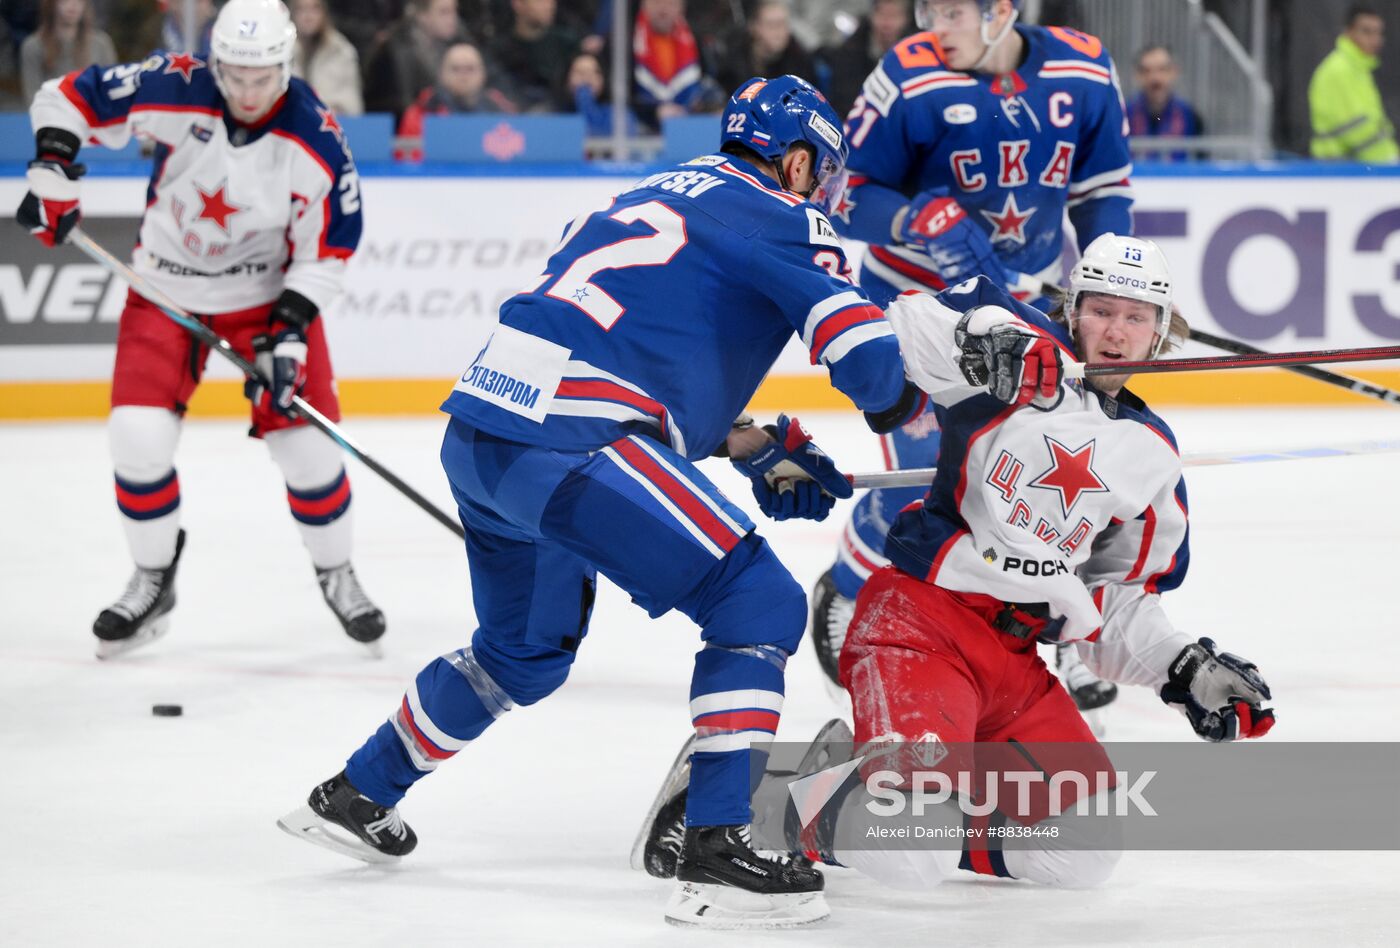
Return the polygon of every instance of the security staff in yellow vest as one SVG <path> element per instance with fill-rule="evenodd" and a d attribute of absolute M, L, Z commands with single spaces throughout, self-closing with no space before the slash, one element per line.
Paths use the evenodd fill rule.
<path fill-rule="evenodd" d="M 1376 7 L 1366 2 L 1357 2 L 1349 8 L 1345 30 L 1337 39 L 1335 49 L 1323 60 L 1311 78 L 1309 92 L 1312 127 L 1311 153 L 1314 158 L 1351 160 L 1373 164 L 1388 164 L 1400 161 L 1393 125 L 1386 117 L 1381 97 L 1372 74 L 1379 64 L 1379 54 L 1384 42 L 1384 23 Z"/>

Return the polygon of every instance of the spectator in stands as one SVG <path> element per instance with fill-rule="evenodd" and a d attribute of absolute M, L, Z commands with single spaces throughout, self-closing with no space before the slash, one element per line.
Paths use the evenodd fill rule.
<path fill-rule="evenodd" d="M 94 14 L 89 0 L 42 0 L 38 29 L 27 37 L 20 48 L 21 94 L 26 102 L 31 101 L 44 81 L 83 69 L 95 63 L 112 64 L 117 62 L 116 52 L 109 35 L 93 26 Z"/>
<path fill-rule="evenodd" d="M 492 46 L 493 58 L 505 85 L 522 111 L 542 111 L 550 108 L 580 41 L 578 33 L 556 23 L 557 0 L 511 0 L 513 20 L 510 32 L 496 41 Z"/>
<path fill-rule="evenodd" d="M 1128 102 L 1127 111 L 1131 135 L 1149 137 L 1192 137 L 1202 135 L 1203 123 L 1190 103 L 1178 96 L 1175 91 L 1180 72 L 1171 50 L 1165 45 L 1156 44 L 1145 47 L 1137 53 L 1135 60 L 1135 77 L 1138 93 Z M 1162 160 L 1181 161 L 1188 158 L 1186 151 L 1175 151 L 1168 154 L 1154 155 Z"/>
<path fill-rule="evenodd" d="M 403 0 L 326 0 L 329 15 L 336 27 L 353 45 L 362 63 L 367 63 L 389 37 L 402 11 L 404 4 Z"/>
<path fill-rule="evenodd" d="M 364 112 L 358 54 L 348 39 L 331 23 L 324 0 L 292 0 L 291 11 L 298 35 L 292 66 L 293 74 L 305 79 L 326 105 L 339 114 L 360 115 Z"/>
<path fill-rule="evenodd" d="M 453 41 L 465 38 L 458 15 L 457 0 L 410 0 L 403 15 L 385 41 L 369 60 L 365 77 L 365 106 L 369 112 L 391 112 L 400 118 L 419 94 L 437 81 L 444 52 Z"/>
<path fill-rule="evenodd" d="M 827 48 L 834 48 L 845 43 L 859 28 L 874 6 L 871 0 L 792 0 L 792 34 L 804 48 L 814 52 Z"/>
<path fill-rule="evenodd" d="M 443 55 L 436 82 L 423 90 L 414 103 L 407 108 L 399 125 L 398 135 L 403 138 L 421 139 L 425 116 L 433 115 L 516 112 L 515 105 L 505 93 L 490 84 L 484 56 L 476 45 L 466 40 L 458 40 L 450 45 Z M 423 156 L 421 144 L 395 150 L 396 160 L 421 161 Z"/>
<path fill-rule="evenodd" d="M 575 112 L 583 116 L 586 123 L 586 135 L 602 137 L 613 135 L 613 108 L 607 87 L 605 69 L 596 55 L 581 51 L 571 60 L 562 93 L 557 99 L 556 111 L 568 113 Z M 635 115 L 626 110 L 627 134 L 635 134 L 637 124 Z"/>
<path fill-rule="evenodd" d="M 902 38 L 913 31 L 909 0 L 875 0 L 867 17 L 862 18 L 855 32 L 843 42 L 822 54 L 829 73 L 826 89 L 828 97 L 839 115 L 846 115 L 861 92 L 862 84 L 888 50 Z"/>
<path fill-rule="evenodd" d="M 1351 4 L 1344 31 L 1337 40 L 1335 49 L 1321 62 L 1310 81 L 1309 99 L 1313 132 L 1311 155 L 1321 159 L 1344 159 L 1376 164 L 1393 164 L 1400 160 L 1394 128 L 1385 113 L 1380 94 L 1372 74 L 1379 65 L 1379 56 L 1384 43 L 1384 23 L 1377 8 L 1366 1 Z"/>
<path fill-rule="evenodd" d="M 792 36 L 791 16 L 787 0 L 757 0 L 743 29 L 728 36 L 717 47 L 718 62 L 715 77 L 720 86 L 727 89 L 735 89 L 754 76 L 796 75 L 812 83 L 816 83 L 812 58 Z"/>
<path fill-rule="evenodd" d="M 17 50 L 12 42 L 9 24 L 0 17 L 0 111 L 26 110 L 29 103 L 20 101 L 19 72 L 15 54 Z"/>
<path fill-rule="evenodd" d="M 195 0 L 194 38 L 192 43 L 187 43 L 184 4 L 183 0 L 156 0 L 165 13 L 161 28 L 161 46 L 166 49 L 180 51 L 191 48 L 196 55 L 208 59 L 213 25 L 217 14 L 214 0 Z"/>
<path fill-rule="evenodd" d="M 633 57 L 634 98 L 639 118 L 648 125 L 659 128 L 661 120 L 694 112 L 702 112 L 722 105 L 722 95 L 716 95 L 717 85 L 707 80 L 701 63 L 699 45 L 685 17 L 685 0 L 642 0 L 634 25 L 632 49 Z"/>

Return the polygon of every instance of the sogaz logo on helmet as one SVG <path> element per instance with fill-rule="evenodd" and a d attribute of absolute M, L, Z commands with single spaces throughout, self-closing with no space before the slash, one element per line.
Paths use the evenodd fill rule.
<path fill-rule="evenodd" d="M 839 131 L 823 118 L 815 113 L 810 113 L 808 120 L 809 126 L 823 138 L 833 150 L 839 152 L 842 147 L 842 139 Z"/>
<path fill-rule="evenodd" d="M 1146 290 L 1150 287 L 1147 282 L 1141 279 L 1125 275 L 1110 273 L 1107 278 L 1108 283 L 1122 285 L 1134 289 Z"/>
<path fill-rule="evenodd" d="M 239 36 L 242 38 L 251 38 L 255 36 L 259 25 L 256 20 L 242 20 L 239 25 Z"/>
<path fill-rule="evenodd" d="M 955 125 L 969 124 L 975 121 L 977 116 L 977 108 L 969 103 L 956 103 L 946 107 L 943 112 L 944 119 L 948 124 Z"/>

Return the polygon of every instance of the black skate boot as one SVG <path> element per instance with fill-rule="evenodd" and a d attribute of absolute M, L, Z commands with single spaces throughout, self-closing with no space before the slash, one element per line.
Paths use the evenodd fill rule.
<path fill-rule="evenodd" d="M 633 850 L 632 867 L 644 870 L 651 876 L 666 879 L 675 878 L 686 831 L 685 818 L 690 770 L 690 755 L 694 740 L 693 735 L 683 746 L 665 780 L 642 826 Z M 803 777 L 842 763 L 848 758 L 853 738 L 849 726 L 840 719 L 831 719 L 818 731 L 792 776 Z M 812 866 L 805 855 L 795 854 L 791 857 L 798 866 Z M 802 835 L 800 826 L 793 826 L 788 834 L 795 841 Z M 794 811 L 784 815 L 789 822 L 797 817 Z"/>
<path fill-rule="evenodd" d="M 1100 679 L 1082 662 L 1076 646 L 1071 643 L 1056 644 L 1056 670 L 1062 682 L 1081 712 L 1096 710 L 1112 703 L 1117 698 L 1118 690 L 1115 684 Z"/>
<path fill-rule="evenodd" d="M 174 558 L 168 567 L 160 569 L 148 569 L 137 567 L 123 595 L 114 603 L 99 614 L 93 625 L 93 632 L 97 639 L 96 658 L 107 659 L 125 653 L 156 640 L 168 630 L 168 615 L 176 604 L 174 581 L 186 535 L 183 529 L 178 532 Z"/>
<path fill-rule="evenodd" d="M 783 857 L 763 856 L 753 850 L 747 826 L 687 827 L 677 871 L 677 886 L 666 906 L 666 920 L 673 924 L 722 929 L 786 928 L 817 922 L 830 916 L 823 894 L 824 878 L 818 870 Z"/>
<path fill-rule="evenodd" d="M 395 807 L 383 807 L 361 794 L 348 780 L 343 772 L 312 789 L 307 804 L 279 818 L 278 826 L 293 836 L 369 863 L 394 863 L 416 847 L 417 836 L 402 819 Z"/>
<path fill-rule="evenodd" d="M 855 600 L 837 594 L 831 570 L 827 570 L 818 581 L 812 592 L 812 631 L 811 640 L 822 671 L 831 683 L 840 689 L 839 670 L 839 660 L 841 651 L 854 610 Z"/>
<path fill-rule="evenodd" d="M 377 658 L 380 653 L 378 641 L 385 633 L 386 623 L 383 613 L 370 601 L 360 585 L 351 564 L 347 562 L 339 567 L 317 570 L 317 576 L 325 600 L 340 622 L 347 635 L 352 639 L 367 646 Z"/>

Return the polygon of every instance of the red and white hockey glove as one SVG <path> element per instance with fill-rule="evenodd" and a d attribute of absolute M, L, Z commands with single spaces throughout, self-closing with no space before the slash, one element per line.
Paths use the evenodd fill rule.
<path fill-rule="evenodd" d="M 1057 395 L 1063 376 L 1063 361 L 1059 347 L 1053 339 L 1018 319 L 1009 311 L 999 306 L 980 306 L 968 311 L 956 325 L 954 339 L 962 354 L 958 364 L 969 384 L 987 386 L 993 396 L 1009 405 L 1026 405 L 1038 397 L 1049 399 Z"/>
<path fill-rule="evenodd" d="M 277 336 L 261 335 L 254 338 L 255 364 L 259 370 L 259 378 L 245 381 L 245 395 L 256 405 L 265 410 L 273 410 L 290 417 L 293 398 L 303 391 L 307 377 L 306 369 L 307 347 L 305 337 L 299 330 L 290 328 L 280 331 Z M 261 383 L 264 378 L 270 382 L 270 390 Z"/>
<path fill-rule="evenodd" d="M 1271 729 L 1275 721 L 1274 709 L 1261 707 L 1263 702 L 1271 699 L 1271 692 L 1254 664 L 1230 653 L 1216 653 L 1214 640 L 1202 638 L 1181 651 L 1170 666 L 1168 684 L 1161 689 L 1160 696 L 1164 702 L 1179 709 L 1190 721 L 1198 736 L 1207 741 L 1218 742 L 1261 737 Z"/>
<path fill-rule="evenodd" d="M 79 180 L 85 172 L 85 166 L 50 158 L 31 160 L 26 175 L 30 190 L 24 197 L 15 215 L 17 222 L 46 246 L 51 247 L 64 243 L 81 218 L 79 203 Z"/>

